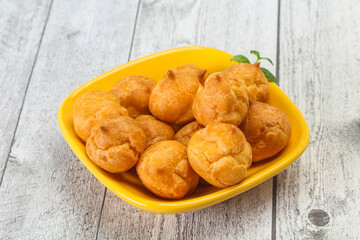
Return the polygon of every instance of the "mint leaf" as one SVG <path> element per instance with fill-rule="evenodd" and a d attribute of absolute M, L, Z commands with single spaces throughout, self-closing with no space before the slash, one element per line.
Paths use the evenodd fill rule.
<path fill-rule="evenodd" d="M 265 76 L 268 80 L 269 82 L 273 82 L 278 85 L 279 85 L 277 78 L 268 70 L 264 68 L 260 67 L 261 71 L 263 72 Z"/>
<path fill-rule="evenodd" d="M 257 61 L 261 59 L 260 54 L 259 52 L 255 50 L 251 50 L 250 53 L 256 55 L 257 59 L 256 62 L 259 62 Z"/>
<path fill-rule="evenodd" d="M 269 61 L 272 65 L 274 65 L 271 59 L 267 58 L 264 58 L 260 57 L 259 60 L 262 59 Z"/>
<path fill-rule="evenodd" d="M 268 61 L 273 65 L 274 65 L 271 59 L 264 57 L 260 57 L 260 53 L 259 52 L 255 50 L 251 50 L 250 53 L 256 55 L 257 59 L 255 63 L 258 62 L 258 61 L 263 59 Z"/>
<path fill-rule="evenodd" d="M 230 62 L 233 61 L 240 63 L 246 63 L 250 64 L 250 62 L 248 58 L 242 55 L 237 55 L 233 56 L 230 60 Z"/>

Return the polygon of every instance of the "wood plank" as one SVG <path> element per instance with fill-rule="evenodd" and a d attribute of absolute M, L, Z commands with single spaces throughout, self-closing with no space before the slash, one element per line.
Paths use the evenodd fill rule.
<path fill-rule="evenodd" d="M 77 87 L 103 72 L 127 61 L 134 27 L 138 1 L 115 0 L 97 1 L 54 1 L 37 60 L 30 83 L 9 160 L 0 191 L 0 239 L 86 239 L 95 238 L 105 189 L 86 169 L 70 150 L 60 132 L 57 121 L 57 111 L 64 98 Z"/>
<path fill-rule="evenodd" d="M 243 53 L 247 54 L 252 49 L 256 49 L 275 60 L 276 58 L 277 24 L 277 1 L 244 2 L 234 1 L 141 1 L 131 56 L 132 59 L 162 50 L 181 46 L 194 45 L 201 45 L 215 47 L 236 54 Z M 99 230 L 99 239 L 115 239 L 120 237 L 130 239 L 189 239 L 193 238 L 204 239 L 214 238 L 219 239 L 223 238 L 232 239 L 236 238 L 251 239 L 260 238 L 271 239 L 272 199 L 272 179 L 263 184 L 243 194 L 225 202 L 202 210 L 183 214 L 171 215 L 157 215 L 141 211 L 129 205 L 108 191 L 106 197 Z"/>
<path fill-rule="evenodd" d="M 48 16 L 50 5 L 50 0 L 43 1 L 38 0 L 34 1 L 0 1 L 0 89 L 0 94 L 1 98 L 0 105 L 0 117 L 1 121 L 0 130 L 0 185 L 14 134 L 18 121 L 20 110 L 23 104 L 23 100 L 38 50 L 39 45 L 46 20 Z"/>
<path fill-rule="evenodd" d="M 359 239 L 360 233 L 360 188 L 360 160 L 360 117 L 359 113 L 360 89 L 358 72 L 360 60 L 358 54 L 360 50 L 359 40 L 360 36 L 359 20 L 360 6 L 359 1 L 307 1 L 281 1 L 280 56 L 280 74 L 281 86 L 303 112 L 310 128 L 311 136 L 309 147 L 301 158 L 278 177 L 277 216 L 277 239 Z"/>

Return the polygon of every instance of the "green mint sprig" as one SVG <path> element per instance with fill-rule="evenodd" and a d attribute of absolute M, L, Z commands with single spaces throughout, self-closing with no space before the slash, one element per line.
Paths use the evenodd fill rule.
<path fill-rule="evenodd" d="M 230 60 L 230 62 L 233 61 L 240 63 L 246 63 L 250 64 L 250 62 L 248 58 L 242 55 L 237 55 L 233 56 Z"/>
<path fill-rule="evenodd" d="M 262 71 L 269 82 L 273 82 L 278 85 L 279 85 L 277 78 L 268 70 L 262 67 L 260 67 L 261 71 Z M 251 64 L 248 58 L 243 55 L 234 55 L 230 60 L 230 62 L 233 61 L 240 63 L 246 63 Z M 272 65 L 274 65 L 271 59 L 265 57 L 261 57 L 259 52 L 255 50 L 251 50 L 250 53 L 255 55 L 257 58 L 258 59 L 254 62 L 256 63 L 260 61 L 261 60 L 265 60 L 269 61 Z"/>
<path fill-rule="evenodd" d="M 277 85 L 279 86 L 279 84 L 277 78 L 268 70 L 262 67 L 260 67 L 261 71 L 263 72 L 265 76 L 268 80 L 269 82 L 273 82 Z"/>
<path fill-rule="evenodd" d="M 271 59 L 263 57 L 260 57 L 260 53 L 259 52 L 255 50 L 251 50 L 250 53 L 256 55 L 257 59 L 255 63 L 256 63 L 260 60 L 263 59 L 268 61 L 273 65 L 274 65 Z"/>

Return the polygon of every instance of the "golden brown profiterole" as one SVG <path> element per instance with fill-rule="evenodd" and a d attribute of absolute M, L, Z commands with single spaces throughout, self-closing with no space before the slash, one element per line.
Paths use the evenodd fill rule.
<path fill-rule="evenodd" d="M 92 127 L 99 121 L 105 118 L 118 115 L 122 115 L 127 116 L 129 112 L 123 107 L 122 107 L 119 100 L 115 95 L 108 92 L 100 91 L 91 91 L 83 94 L 78 98 L 76 100 L 74 104 L 73 115 L 74 130 L 79 137 L 85 142 L 90 135 Z"/>
<path fill-rule="evenodd" d="M 117 96 L 120 100 L 121 105 L 127 108 L 130 117 L 135 118 L 140 115 L 145 114 L 150 114 L 148 106 L 149 98 L 153 88 L 156 84 L 156 82 L 148 77 L 140 76 L 128 76 L 121 79 L 114 84 L 110 91 L 112 93 Z"/>
<path fill-rule="evenodd" d="M 171 123 L 173 124 L 170 124 L 173 128 L 175 131 L 176 132 L 177 132 L 186 125 L 188 124 L 177 124 Z"/>
<path fill-rule="evenodd" d="M 207 79 L 204 87 L 195 97 L 192 108 L 195 119 L 201 124 L 205 126 L 212 122 L 217 122 L 230 123 L 238 126 L 246 116 L 248 109 L 248 98 L 244 89 L 240 83 L 228 80 L 228 76 L 223 73 L 212 73 Z"/>
<path fill-rule="evenodd" d="M 199 177 L 191 167 L 188 160 L 185 146 L 178 142 L 173 140 L 168 141 L 162 141 L 154 144 L 145 150 L 136 166 L 136 170 L 140 179 L 147 189 L 159 197 L 170 199 L 179 199 L 192 192 L 196 187 L 198 183 Z"/>
<path fill-rule="evenodd" d="M 247 170 L 250 166 L 252 161 L 252 157 L 251 146 L 246 140 L 244 135 L 239 128 L 231 124 L 225 123 L 210 123 L 205 128 L 200 130 L 193 135 L 190 140 L 187 151 L 190 164 L 195 171 L 197 173 L 209 183 L 220 188 L 224 188 L 238 183 L 245 177 Z"/>
<path fill-rule="evenodd" d="M 202 69 L 197 66 L 193 64 L 185 64 L 187 65 L 180 66 L 173 69 L 173 71 L 181 71 L 191 73 L 195 75 L 198 79 L 201 84 L 203 85 L 206 78 L 205 72 L 206 73 L 207 71 Z"/>
<path fill-rule="evenodd" d="M 240 63 L 235 64 L 222 71 L 228 75 L 229 75 L 229 79 L 239 82 L 243 85 L 248 96 L 251 99 L 263 102 L 267 100 L 270 90 L 270 86 L 267 79 L 263 73 L 260 68 L 260 62 L 254 64 Z"/>
<path fill-rule="evenodd" d="M 92 161 L 97 165 L 107 171 L 113 173 L 121 173 L 133 167 L 137 163 L 141 153 L 144 151 L 146 142 L 146 137 L 139 123 L 133 119 L 127 116 L 117 116 L 100 120 L 92 129 L 91 134 L 86 143 L 86 151 L 91 161 Z"/>
<path fill-rule="evenodd" d="M 153 116 L 147 115 L 139 115 L 135 120 L 140 124 L 143 129 L 147 139 L 146 142 L 146 148 L 155 143 L 166 140 L 172 140 L 174 137 L 175 132 L 173 128 L 168 124 L 157 119 Z"/>
<path fill-rule="evenodd" d="M 196 76 L 192 74 L 180 71 L 175 71 L 169 70 L 167 74 L 154 88 L 150 96 L 149 104 L 149 108 L 152 114 L 156 117 L 161 120 L 169 123 L 180 124 L 187 123 L 194 120 L 191 107 L 196 94 L 202 87 L 198 80 Z"/>
<path fill-rule="evenodd" d="M 199 130 L 204 128 L 205 127 L 196 121 L 194 121 L 186 125 L 182 128 L 175 134 L 174 139 L 175 140 L 181 143 L 185 146 L 187 147 L 191 137 Z"/>
<path fill-rule="evenodd" d="M 280 109 L 258 101 L 250 100 L 250 105 L 248 115 L 240 126 L 240 128 L 243 132 L 247 140 L 251 144 L 253 155 L 253 162 L 257 162 L 273 156 L 282 150 L 288 142 L 291 134 L 291 126 L 289 121 L 284 113 Z"/>
<path fill-rule="evenodd" d="M 178 141 L 187 147 L 190 140 L 193 135 L 199 130 L 204 128 L 205 127 L 196 121 L 194 121 L 190 123 L 181 128 L 175 135 L 174 138 L 174 140 Z M 204 179 L 200 177 L 199 180 L 199 185 L 208 185 L 208 184 Z"/>

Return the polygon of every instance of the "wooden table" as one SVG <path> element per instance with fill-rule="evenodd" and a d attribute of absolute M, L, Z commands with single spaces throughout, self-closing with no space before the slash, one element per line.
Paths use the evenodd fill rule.
<path fill-rule="evenodd" d="M 53 0 L 11 1 L 1 0 L 0 5 L 0 137 L 0 239 L 194 239 L 360 239 L 360 233 L 360 56 L 360 1 L 263 0 L 259 1 L 203 1 L 109 0 L 97 1 Z M 119 199 L 92 176 L 71 151 L 60 133 L 57 121 L 57 110 L 63 99 L 74 89 L 98 75 L 130 60 L 166 49 L 190 45 L 210 46 L 236 54 L 248 54 L 252 48 L 273 59 L 276 68 L 264 63 L 279 77 L 281 87 L 300 108 L 308 122 L 311 133 L 310 145 L 302 157 L 278 176 L 245 193 L 220 204 L 197 211 L 174 215 L 157 215 L 141 211 Z"/>

